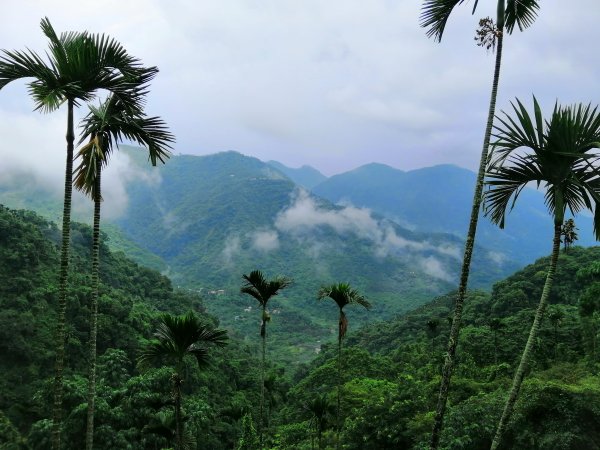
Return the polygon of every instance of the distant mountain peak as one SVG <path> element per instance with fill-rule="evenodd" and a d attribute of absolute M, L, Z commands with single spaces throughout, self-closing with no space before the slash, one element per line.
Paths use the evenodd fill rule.
<path fill-rule="evenodd" d="M 321 183 L 328 178 L 312 166 L 307 165 L 303 165 L 299 168 L 291 168 L 277 161 L 272 160 L 265 163 L 281 172 L 298 185 L 310 190 L 315 186 Z"/>

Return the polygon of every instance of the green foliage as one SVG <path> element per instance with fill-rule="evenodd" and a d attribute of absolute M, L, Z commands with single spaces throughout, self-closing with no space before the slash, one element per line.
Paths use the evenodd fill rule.
<path fill-rule="evenodd" d="M 259 448 L 259 439 L 253 424 L 252 417 L 250 414 L 245 414 L 242 420 L 242 434 L 237 444 L 236 450 L 255 450 Z"/>

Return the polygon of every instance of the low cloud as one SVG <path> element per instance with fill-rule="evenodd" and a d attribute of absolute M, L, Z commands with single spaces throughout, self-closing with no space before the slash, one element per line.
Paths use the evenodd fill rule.
<path fill-rule="evenodd" d="M 0 144 L 0 184 L 9 191 L 21 194 L 33 191 L 41 191 L 50 196 L 58 203 L 62 202 L 64 187 L 66 144 L 64 137 L 66 124 L 65 118 L 61 114 L 45 115 L 34 113 L 8 113 L 0 109 L 0 134 L 3 138 Z M 146 171 L 131 163 L 129 157 L 123 153 L 116 150 L 111 157 L 109 164 L 103 173 L 102 182 L 103 199 L 102 216 L 107 219 L 114 219 L 124 213 L 128 205 L 127 183 L 142 183 L 153 184 L 160 183 L 160 176 L 158 170 Z M 73 215 L 76 220 L 91 220 L 93 208 L 91 200 L 74 190 L 73 195 Z"/>
<path fill-rule="evenodd" d="M 419 264 L 425 273 L 435 278 L 441 279 L 445 281 L 453 281 L 454 277 L 444 269 L 442 262 L 436 258 L 432 256 L 428 257 L 419 259 Z"/>
<path fill-rule="evenodd" d="M 302 189 L 295 193 L 290 206 L 279 214 L 275 221 L 275 228 L 283 233 L 289 233 L 298 237 L 310 235 L 319 227 L 328 226 L 332 228 L 339 234 L 351 233 L 359 238 L 368 240 L 373 243 L 376 256 L 383 257 L 390 255 L 401 256 L 402 252 L 432 252 L 460 259 L 460 249 L 452 243 L 444 243 L 440 245 L 435 245 L 425 241 L 421 242 L 408 239 L 398 235 L 392 224 L 386 220 L 373 217 L 371 211 L 365 208 L 358 208 L 347 203 L 339 209 L 327 209 L 320 206 L 316 200 Z"/>
<path fill-rule="evenodd" d="M 504 254 L 500 252 L 494 251 L 488 251 L 487 254 L 488 258 L 499 266 L 504 264 L 507 260 L 508 262 L 508 257 Z"/>
<path fill-rule="evenodd" d="M 224 248 L 222 254 L 225 265 L 232 265 L 235 256 L 239 254 L 241 250 L 241 242 L 239 236 L 231 236 L 225 241 Z"/>
<path fill-rule="evenodd" d="M 279 248 L 279 238 L 278 233 L 274 230 L 263 230 L 259 231 L 256 231 L 250 234 L 253 249 L 265 252 L 269 252 L 275 250 Z"/>

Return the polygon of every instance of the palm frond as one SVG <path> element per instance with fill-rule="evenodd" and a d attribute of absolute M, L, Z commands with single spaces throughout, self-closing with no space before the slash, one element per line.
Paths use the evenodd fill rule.
<path fill-rule="evenodd" d="M 262 272 L 258 270 L 254 270 L 247 275 L 243 273 L 242 277 L 245 281 L 243 286 L 241 287 L 240 292 L 251 296 L 257 300 L 262 305 L 265 307 L 270 298 L 279 294 L 279 291 L 291 285 L 293 281 L 289 278 L 280 275 L 272 280 L 267 280 Z"/>
<path fill-rule="evenodd" d="M 504 112 L 504 118 L 499 119 L 501 125 L 496 126 L 496 139 L 488 167 L 484 205 L 485 213 L 496 223 L 504 227 L 506 212 L 513 208 L 520 193 L 527 183 L 534 182 L 545 189 L 545 203 L 556 225 L 562 225 L 567 208 L 573 215 L 585 209 L 593 210 L 596 218 L 597 206 L 600 202 L 600 173 L 598 167 L 600 143 L 600 115 L 597 108 L 582 104 L 564 107 L 555 103 L 550 120 L 543 120 L 540 106 L 534 96 L 534 120 L 520 100 L 512 104 L 515 119 Z M 600 215 L 595 228 L 596 238 L 600 237 L 596 230 L 600 230 Z"/>
<path fill-rule="evenodd" d="M 529 182 L 535 182 L 539 184 L 542 180 L 543 176 L 535 159 L 528 156 L 516 155 L 507 160 L 502 160 L 505 165 L 490 167 L 486 175 L 487 179 L 486 184 L 488 187 L 484 194 L 484 207 L 485 215 L 490 217 L 493 222 L 499 225 L 500 228 L 504 228 L 506 213 L 514 208 L 516 202 L 521 192 Z M 510 165 L 506 165 L 507 161 Z"/>
<path fill-rule="evenodd" d="M 522 31 L 532 25 L 536 18 L 539 8 L 538 0 L 506 0 L 505 15 L 505 25 L 506 31 L 511 35 L 516 24 L 521 32 Z"/>
<path fill-rule="evenodd" d="M 420 19 L 420 26 L 427 29 L 426 33 L 428 37 L 432 37 L 439 42 L 442 38 L 446 24 L 454 8 L 458 5 L 462 4 L 465 0 L 425 0 L 423 3 Z M 477 0 L 474 3 L 473 13 L 477 5 Z"/>
<path fill-rule="evenodd" d="M 154 362 L 163 358 L 170 360 L 179 367 L 187 355 L 195 357 L 199 367 L 204 367 L 209 359 L 208 346 L 223 346 L 227 344 L 227 330 L 215 329 L 201 322 L 199 318 L 191 312 L 182 316 L 174 316 L 166 313 L 161 317 L 153 339 L 144 346 L 138 358 L 138 364 L 142 368 L 146 368 Z"/>
<path fill-rule="evenodd" d="M 341 283 L 333 284 L 321 287 L 318 292 L 317 297 L 318 300 L 322 300 L 326 298 L 330 298 L 337 304 L 340 309 L 343 309 L 346 305 L 354 303 L 359 304 L 368 309 L 372 306 L 357 290 L 353 288 L 347 283 Z"/>

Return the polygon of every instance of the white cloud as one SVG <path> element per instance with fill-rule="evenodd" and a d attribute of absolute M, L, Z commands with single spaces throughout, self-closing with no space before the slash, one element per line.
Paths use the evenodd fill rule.
<path fill-rule="evenodd" d="M 233 264 L 234 257 L 240 253 L 241 249 L 241 242 L 239 236 L 229 236 L 225 242 L 222 254 L 225 265 L 229 265 Z"/>
<path fill-rule="evenodd" d="M 431 257 L 419 258 L 419 264 L 424 272 L 433 277 L 446 281 L 452 281 L 455 279 L 444 268 L 443 264 L 439 260 L 434 257 L 430 256 Z"/>
<path fill-rule="evenodd" d="M 278 233 L 274 230 L 260 230 L 252 233 L 250 235 L 252 246 L 254 249 L 265 252 L 269 252 L 278 249 L 280 244 L 279 239 Z"/>
<path fill-rule="evenodd" d="M 374 254 L 379 257 L 385 257 L 389 255 L 407 259 L 416 253 L 427 252 L 433 252 L 458 259 L 460 258 L 460 250 L 454 243 L 444 243 L 435 245 L 427 241 L 414 241 L 400 236 L 388 220 L 375 218 L 369 209 L 356 207 L 348 204 L 338 209 L 330 209 L 319 206 L 316 199 L 303 190 L 299 190 L 294 195 L 290 206 L 278 214 L 275 221 L 275 228 L 282 233 L 288 233 L 303 241 L 306 248 L 310 248 L 313 253 L 318 254 L 327 243 L 319 243 L 317 246 L 314 238 L 316 229 L 323 226 L 329 226 L 337 233 L 342 235 L 350 233 L 361 239 L 369 240 L 373 244 Z M 433 263 L 429 263 L 425 265 L 428 267 Z"/>

